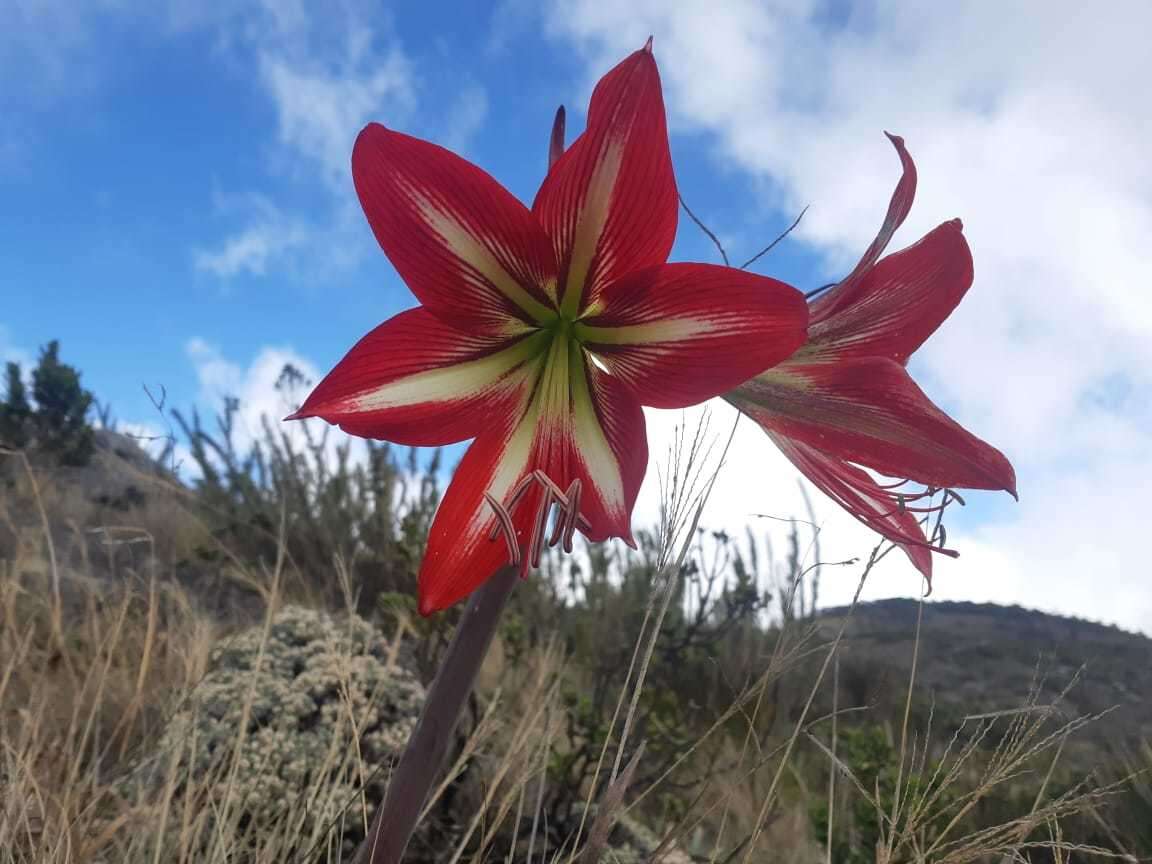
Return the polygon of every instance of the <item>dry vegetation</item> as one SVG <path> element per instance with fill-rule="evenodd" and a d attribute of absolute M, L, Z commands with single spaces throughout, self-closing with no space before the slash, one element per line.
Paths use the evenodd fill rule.
<path fill-rule="evenodd" d="M 1148 695 L 1092 683 L 1091 705 L 1076 701 L 1081 672 L 1030 658 L 1031 678 L 1007 694 L 995 663 L 985 663 L 986 689 L 964 682 L 962 700 L 949 699 L 944 639 L 962 639 L 964 627 L 942 634 L 943 611 L 918 605 L 896 623 L 866 606 L 817 616 L 811 545 L 798 522 L 784 555 L 697 527 L 708 476 L 698 470 L 705 438 L 689 438 L 682 461 L 669 466 L 666 520 L 631 552 L 592 548 L 519 586 L 443 780 L 410 851 L 411 861 L 913 862 L 1143 860 L 1152 855 Z M 249 452 L 237 453 L 231 405 L 210 434 L 196 417 L 182 423 L 202 480 L 188 488 L 125 437 L 102 431 L 89 466 L 61 466 L 29 448 L 0 458 L 0 863 L 345 861 L 362 834 L 451 627 L 451 613 L 426 621 L 411 613 L 415 566 L 437 491 L 437 470 L 378 446 L 360 458 L 315 439 L 300 448 L 271 428 Z M 1119 671 L 1152 655 L 1137 636 L 1114 659 Z M 825 573 L 863 583 L 880 550 L 861 562 Z M 1025 654 L 1008 639 L 999 643 L 1005 669 Z M 1104 667 L 1130 689 L 1145 678 Z"/>

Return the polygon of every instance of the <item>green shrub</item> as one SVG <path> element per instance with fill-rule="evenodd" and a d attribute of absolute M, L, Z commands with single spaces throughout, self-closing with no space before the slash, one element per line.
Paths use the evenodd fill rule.
<path fill-rule="evenodd" d="M 439 452 L 422 465 L 415 450 L 409 448 L 404 456 L 388 444 L 364 440 L 358 457 L 348 437 L 330 448 L 328 426 L 319 433 L 304 423 L 302 444 L 268 417 L 261 417 L 261 435 L 246 448 L 238 443 L 236 424 L 241 405 L 235 398 L 227 398 L 212 430 L 197 413 L 172 412 L 194 463 L 196 502 L 219 544 L 202 550 L 203 563 L 210 567 L 222 563 L 221 548 L 248 564 L 271 564 L 282 556 L 289 573 L 323 604 L 338 605 L 343 602 L 341 581 L 330 577 L 337 562 L 344 568 L 358 595 L 360 611 L 372 610 L 380 593 L 395 592 L 415 596 L 418 569 L 431 519 L 439 500 Z M 308 384 L 297 370 L 286 365 L 277 386 L 285 392 Z"/>
<path fill-rule="evenodd" d="M 31 426 L 32 410 L 28 400 L 19 365 L 13 361 L 6 364 L 6 391 L 5 398 L 0 404 L 0 445 L 15 449 L 23 449 L 28 443 L 31 436 Z"/>
<path fill-rule="evenodd" d="M 35 409 L 29 401 L 19 365 L 10 361 L 6 367 L 6 392 L 4 401 L 0 405 L 0 445 L 16 449 L 32 449 L 60 465 L 82 466 L 88 463 L 94 451 L 94 432 L 87 418 L 93 402 L 93 395 L 81 385 L 79 372 L 72 366 L 59 361 L 59 341 L 53 340 L 41 350 L 38 364 L 32 372 L 32 399 Z"/>

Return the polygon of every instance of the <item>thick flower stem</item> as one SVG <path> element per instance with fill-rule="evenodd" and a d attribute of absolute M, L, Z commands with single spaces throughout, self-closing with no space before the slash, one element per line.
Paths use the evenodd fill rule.
<path fill-rule="evenodd" d="M 433 784 L 443 765 L 449 744 L 464 705 L 471 691 L 507 600 L 518 579 L 518 568 L 503 567 L 471 596 L 437 675 L 429 691 L 421 716 L 391 777 L 384 799 L 354 859 L 354 864 L 399 864 Z"/>

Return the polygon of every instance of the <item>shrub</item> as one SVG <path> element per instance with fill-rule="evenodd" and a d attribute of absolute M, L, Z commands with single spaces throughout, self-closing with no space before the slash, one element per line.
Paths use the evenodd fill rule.
<path fill-rule="evenodd" d="M 365 440 L 361 454 L 353 452 L 350 439 L 329 447 L 329 426 L 316 435 L 312 426 L 302 424 L 304 443 L 294 440 L 285 429 L 261 417 L 261 434 L 247 447 L 238 443 L 236 425 L 241 407 L 238 399 L 228 398 L 212 430 L 195 411 L 187 416 L 176 410 L 173 415 L 199 475 L 195 483 L 197 505 L 218 543 L 203 550 L 203 565 L 220 565 L 220 548 L 246 563 L 273 563 L 283 554 L 289 573 L 323 604 L 340 604 L 343 600 L 341 582 L 329 577 L 337 560 L 359 593 L 359 611 L 373 610 L 380 593 L 415 594 L 417 574 L 430 521 L 439 499 L 439 455 L 421 466 L 413 449 L 405 457 L 389 445 Z M 289 391 L 307 383 L 293 366 L 285 366 L 277 387 Z"/>
<path fill-rule="evenodd" d="M 324 613 L 289 605 L 272 618 L 266 634 L 262 625 L 245 631 L 212 651 L 209 671 L 182 708 L 171 719 L 145 775 L 145 795 L 165 790 L 179 797 L 196 799 L 198 813 L 214 813 L 217 826 L 203 824 L 200 836 L 208 838 L 222 821 L 238 836 L 250 835 L 254 845 L 265 841 L 270 832 L 289 831 L 290 836 L 323 845 L 334 821 L 346 850 L 363 837 L 363 802 L 369 809 L 382 798 L 385 777 L 373 774 L 375 767 L 389 764 L 403 749 L 424 700 L 424 688 L 410 671 L 389 661 L 389 645 L 372 626 L 355 615 L 338 620 Z"/>
<path fill-rule="evenodd" d="M 93 395 L 81 385 L 79 372 L 72 366 L 59 361 L 59 341 L 53 340 L 41 350 L 38 364 L 32 372 L 32 398 L 35 403 L 35 410 L 29 401 L 19 365 L 11 362 L 6 365 L 6 396 L 0 407 L 0 444 L 15 449 L 33 448 L 61 465 L 80 466 L 87 464 L 94 452 L 94 432 L 86 417 L 93 404 Z"/>
<path fill-rule="evenodd" d="M 31 435 L 31 424 L 32 410 L 28 400 L 19 365 L 13 361 L 6 364 L 6 393 L 4 401 L 0 402 L 0 445 L 20 450 L 27 445 Z"/>
<path fill-rule="evenodd" d="M 638 635 L 656 614 L 649 604 L 662 583 L 658 539 L 653 532 L 640 530 L 636 552 L 611 545 L 586 545 L 583 557 L 554 562 L 550 577 L 534 577 L 518 587 L 500 633 L 513 659 L 559 635 L 575 662 L 559 693 L 564 712 L 563 731 L 549 766 L 550 785 L 544 799 L 549 825 L 559 838 L 574 829 L 590 784 L 607 782 L 599 756 L 620 731 L 620 716 L 613 728 L 612 720 L 622 697 L 627 702 Z M 679 568 L 671 567 L 670 604 L 662 619 L 651 666 L 636 705 L 630 747 L 643 738 L 646 750 L 633 785 L 642 789 L 667 773 L 687 750 L 696 746 L 703 729 L 737 697 L 743 681 L 717 674 L 719 656 L 734 661 L 746 652 L 741 640 L 756 635 L 758 617 L 768 610 L 773 595 L 764 588 L 766 574 L 759 572 L 751 536 L 746 550 L 724 533 L 699 530 L 690 554 Z M 678 789 L 696 786 L 712 776 L 723 740 L 719 737 L 697 748 L 700 757 L 676 771 Z M 659 797 L 661 816 L 673 818 L 683 795 L 676 789 Z"/>

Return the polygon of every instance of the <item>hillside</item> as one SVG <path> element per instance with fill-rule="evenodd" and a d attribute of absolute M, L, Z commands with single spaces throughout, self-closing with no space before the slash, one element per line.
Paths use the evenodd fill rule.
<path fill-rule="evenodd" d="M 151 861 L 158 838 L 115 825 L 155 826 L 157 807 L 182 820 L 192 806 L 198 837 L 217 837 L 220 783 L 177 773 L 168 787 L 121 785 L 148 764 L 175 764 L 163 748 L 179 734 L 182 707 L 202 698 L 221 710 L 205 733 L 228 755 L 251 734 L 295 766 L 294 747 L 329 752 L 320 719 L 376 710 L 380 687 L 416 692 L 430 680 L 454 622 L 452 614 L 421 619 L 410 610 L 416 567 L 436 498 L 435 464 L 414 484 L 415 463 L 384 447 L 371 452 L 368 464 L 329 464 L 320 445 L 297 451 L 274 439 L 246 455 L 192 425 L 192 452 L 203 480 L 189 488 L 159 466 L 129 437 L 99 430 L 91 464 L 67 468 L 7 457 L 0 483 L 0 742 L 16 754 L 0 779 L 44 802 L 12 822 L 28 852 L 2 861 L 95 860 L 34 851 L 52 832 L 38 830 L 55 811 L 75 842 L 98 837 L 110 860 Z M 697 605 L 673 603 L 663 623 L 624 754 L 646 745 L 628 796 L 644 800 L 629 816 L 704 861 L 714 848 L 737 849 L 757 824 L 782 864 L 822 861 L 832 710 L 842 711 L 837 756 L 860 785 L 837 787 L 834 861 L 873 862 L 877 833 L 873 806 L 856 792 L 876 789 L 889 809 L 913 656 L 918 664 L 908 729 L 916 747 L 941 760 L 949 742 L 995 726 L 948 781 L 953 787 L 923 825 L 907 822 L 908 837 L 944 830 L 963 794 L 982 796 L 955 824 L 955 856 L 927 856 L 935 864 L 1034 838 L 1058 817 L 1075 841 L 1124 850 L 1151 849 L 1152 788 L 1126 786 L 1100 833 L 1094 796 L 1060 798 L 1091 772 L 1107 785 L 1152 762 L 1142 747 L 1152 736 L 1152 639 L 1094 623 L 992 604 L 925 602 L 918 643 L 916 601 L 889 600 L 824 611 L 781 632 L 761 626 L 780 600 L 760 588 L 779 573 L 757 571 L 732 543 L 724 571 L 695 560 L 683 571 L 679 589 Z M 639 551 L 619 557 L 608 547 L 517 586 L 461 751 L 474 754 L 430 818 L 429 844 L 417 861 L 442 861 L 448 843 L 484 858 L 473 830 L 481 817 L 494 819 L 482 841 L 503 854 L 531 831 L 535 814 L 512 818 L 519 801 L 537 802 L 542 842 L 557 850 L 571 837 L 596 782 L 593 776 L 639 641 L 656 580 L 650 535 L 642 535 Z M 406 735 L 380 727 L 344 753 L 364 753 L 333 773 L 307 768 L 308 791 L 335 814 Z M 302 840 L 275 827 L 282 810 L 272 806 L 268 819 L 245 809 L 212 860 L 293 861 Z M 1012 737 L 1011 719 L 1027 716 L 1034 742 L 1081 716 L 1094 719 L 1011 762 L 1002 778 L 978 794 L 1001 741 Z M 288 633 L 272 654 L 283 680 L 226 665 L 238 644 L 259 645 L 263 633 Z M 340 636 L 349 609 L 361 612 L 365 649 L 346 657 Z M 745 685 L 763 674 L 769 679 L 759 715 L 734 711 Z M 804 708 L 830 643 L 844 624 L 845 639 L 807 714 Z M 285 714 L 268 706 L 294 706 L 303 720 L 283 735 L 261 725 Z M 239 720 L 251 692 L 263 707 L 250 730 Z M 1037 795 L 1054 756 L 1050 801 Z M 707 798 L 718 788 L 729 790 L 725 811 Z M 83 766 L 81 794 L 73 794 L 75 766 Z M 381 787 L 360 803 L 367 819 Z M 1008 719 L 989 726 L 978 717 L 999 712 Z M 790 765 L 776 757 L 796 738 Z M 782 644 L 788 659 L 776 668 L 772 654 Z M 747 748 L 753 730 L 762 759 Z M 407 696 L 395 713 L 415 711 Z M 265 788 L 256 769 L 246 782 Z M 680 830 L 694 807 L 694 828 Z"/>
<path fill-rule="evenodd" d="M 965 602 L 925 602 L 917 665 L 917 714 L 924 715 L 928 705 L 934 705 L 936 726 L 950 731 L 966 716 L 1016 709 L 1034 688 L 1040 704 L 1059 702 L 1066 718 L 1104 714 L 1073 740 L 1071 750 L 1085 768 L 1107 748 L 1135 748 L 1142 739 L 1152 738 L 1152 638 L 1106 625 L 1022 608 Z M 840 670 L 842 704 L 874 706 L 883 715 L 896 717 L 903 708 L 913 654 L 919 603 L 909 599 L 891 599 L 858 605 L 847 626 Z M 824 609 L 819 619 L 828 633 L 839 627 L 845 608 Z"/>

